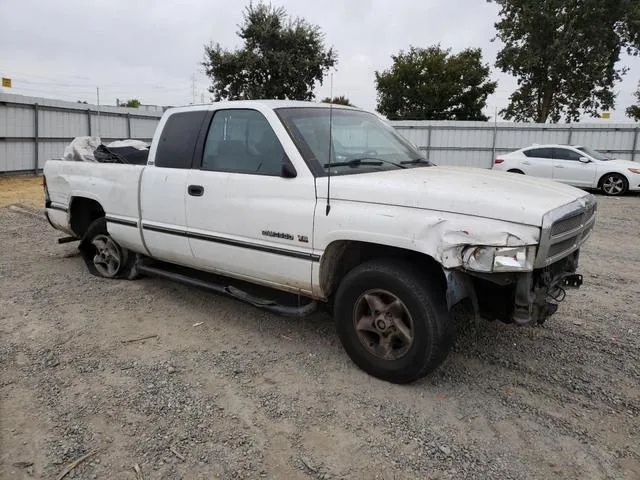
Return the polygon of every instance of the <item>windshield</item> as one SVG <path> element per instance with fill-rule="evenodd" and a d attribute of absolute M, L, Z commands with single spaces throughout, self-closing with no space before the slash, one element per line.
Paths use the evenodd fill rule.
<path fill-rule="evenodd" d="M 302 155 L 318 176 L 326 176 L 330 167 L 332 175 L 359 173 L 430 165 L 411 144 L 404 139 L 390 126 L 381 121 L 376 115 L 362 111 L 339 108 L 332 108 L 314 107 L 302 108 L 279 108 L 276 112 L 288 130 Z M 332 145 L 330 150 L 329 135 L 330 129 Z M 332 118 L 331 130 L 329 127 L 330 114 Z M 331 149 L 331 158 L 328 157 Z"/>
<path fill-rule="evenodd" d="M 586 147 L 578 147 L 578 151 L 579 150 L 594 158 L 598 160 L 604 161 L 611 160 L 611 158 L 595 150 L 590 149 Z"/>

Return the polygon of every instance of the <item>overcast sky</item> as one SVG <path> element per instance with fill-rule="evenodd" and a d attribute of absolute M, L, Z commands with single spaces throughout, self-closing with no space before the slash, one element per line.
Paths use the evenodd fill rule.
<path fill-rule="evenodd" d="M 13 78 L 14 88 L 4 92 L 73 100 L 96 101 L 96 86 L 100 87 L 101 103 L 114 105 L 117 99 L 139 98 L 145 104 L 180 105 L 192 103 L 192 74 L 196 80 L 195 91 L 196 103 L 209 100 L 207 79 L 202 73 L 203 45 L 211 40 L 229 48 L 239 46 L 240 40 L 236 35 L 245 2 L 228 0 L 153 1 L 149 0 L 3 0 L 0 18 L 0 74 Z M 272 3 L 284 6 L 291 15 L 303 17 L 322 28 L 326 35 L 326 44 L 337 48 L 339 61 L 334 78 L 334 95 L 346 95 L 356 105 L 373 111 L 377 102 L 373 72 L 390 67 L 390 55 L 411 45 L 424 47 L 438 43 L 455 51 L 470 47 L 482 47 L 486 61 L 493 65 L 500 43 L 490 41 L 495 34 L 493 25 L 497 18 L 497 7 L 482 0 L 325 0 L 321 1 L 281 0 Z M 613 119 L 625 122 L 624 109 L 634 101 L 632 95 L 640 77 L 640 59 L 624 56 L 622 62 L 631 69 L 616 89 L 619 93 Z M 494 69 L 493 75 L 499 82 L 497 91 L 489 100 L 486 113 L 492 117 L 495 108 L 504 108 L 516 81 Z M 329 81 L 315 92 L 320 99 L 329 94 Z"/>

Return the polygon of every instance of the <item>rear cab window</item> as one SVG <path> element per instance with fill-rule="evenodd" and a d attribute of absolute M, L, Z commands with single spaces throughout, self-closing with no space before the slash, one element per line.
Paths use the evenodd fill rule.
<path fill-rule="evenodd" d="M 208 113 L 207 110 L 196 110 L 198 111 L 178 112 L 169 116 L 162 130 L 155 155 L 155 166 L 160 167 L 169 168 L 188 169 L 192 168 L 192 164 L 194 153 L 203 123 Z"/>

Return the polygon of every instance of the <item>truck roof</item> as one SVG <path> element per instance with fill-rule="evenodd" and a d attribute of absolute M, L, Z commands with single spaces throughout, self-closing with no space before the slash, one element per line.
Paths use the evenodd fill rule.
<path fill-rule="evenodd" d="M 257 99 L 255 100 L 227 100 L 205 104 L 200 104 L 176 107 L 169 109 L 178 108 L 182 110 L 191 109 L 200 109 L 214 105 L 226 105 L 231 106 L 236 105 L 246 107 L 253 107 L 260 105 L 273 109 L 282 108 L 307 108 L 311 107 L 320 108 L 330 108 L 331 104 L 335 108 L 346 108 L 351 109 L 355 108 L 339 104 L 333 104 L 309 101 L 288 100 L 266 99 Z"/>

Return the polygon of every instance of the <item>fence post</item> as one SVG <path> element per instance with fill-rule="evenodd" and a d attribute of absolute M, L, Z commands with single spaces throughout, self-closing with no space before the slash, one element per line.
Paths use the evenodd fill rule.
<path fill-rule="evenodd" d="M 572 140 L 572 136 L 573 130 L 571 126 L 569 126 L 568 129 L 568 134 L 567 145 L 571 145 Z"/>
<path fill-rule="evenodd" d="M 91 117 L 91 111 L 88 107 L 87 112 L 88 131 L 88 136 L 92 136 L 92 132 Z"/>
<path fill-rule="evenodd" d="M 636 127 L 634 134 L 633 144 L 632 148 L 631 157 L 631 161 L 635 161 L 635 157 L 637 145 L 638 137 L 640 129 L 640 127 Z"/>
<path fill-rule="evenodd" d="M 496 156 L 496 148 L 497 132 L 498 130 L 497 125 L 497 121 L 494 121 L 492 144 L 491 155 L 490 164 L 489 169 L 492 166 L 495 160 Z"/>
<path fill-rule="evenodd" d="M 432 129 L 432 125 L 429 125 L 427 129 L 428 131 L 427 145 L 426 150 L 427 156 L 427 160 L 430 160 L 431 142 Z"/>
<path fill-rule="evenodd" d="M 131 139 L 131 116 L 129 112 L 126 114 L 127 122 L 127 138 Z"/>
<path fill-rule="evenodd" d="M 38 174 L 39 160 L 39 107 L 38 103 L 34 103 L 34 166 L 33 171 L 34 169 L 34 174 Z"/>

